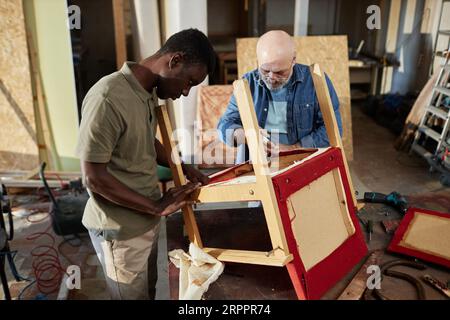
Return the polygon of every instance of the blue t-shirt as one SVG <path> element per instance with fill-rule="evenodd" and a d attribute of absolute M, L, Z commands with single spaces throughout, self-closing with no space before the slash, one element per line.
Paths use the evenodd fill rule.
<path fill-rule="evenodd" d="M 286 98 L 288 91 L 287 87 L 292 78 L 281 88 L 277 90 L 269 90 L 269 101 L 268 108 L 269 108 L 265 125 L 265 129 L 270 133 L 271 140 L 277 143 L 288 144 L 287 129 L 287 100 Z"/>

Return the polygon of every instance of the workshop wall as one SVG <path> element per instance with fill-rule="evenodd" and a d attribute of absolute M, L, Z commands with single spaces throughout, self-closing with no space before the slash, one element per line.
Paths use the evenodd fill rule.
<path fill-rule="evenodd" d="M 366 26 L 366 21 L 369 16 L 366 12 L 369 5 L 380 5 L 380 0 L 361 0 L 357 1 L 347 0 L 342 0 L 337 3 L 335 17 L 333 18 L 335 27 L 334 30 L 335 34 L 346 34 L 348 37 L 348 46 L 355 49 L 359 46 L 360 42 L 365 41 L 361 51 L 373 54 L 376 54 L 376 45 L 377 37 L 381 37 L 384 27 L 387 26 L 387 15 L 381 17 L 382 23 L 381 21 L 382 30 L 378 31 L 377 29 L 369 30 Z M 383 23 L 384 18 L 386 21 Z"/>
<path fill-rule="evenodd" d="M 391 39 L 386 39 L 386 52 L 394 54 L 401 66 L 393 68 L 392 75 L 386 78 L 382 85 L 382 93 L 396 93 L 405 94 L 409 92 L 419 92 L 423 87 L 429 78 L 430 74 L 430 66 L 433 62 L 433 51 L 438 27 L 441 5 L 441 1 L 431 0 L 413 0 L 401 1 L 396 4 L 400 6 L 399 13 L 395 12 L 391 12 L 396 0 L 384 1 L 389 3 L 389 19 L 394 19 L 393 23 L 388 26 L 394 30 L 387 30 L 394 35 Z M 446 3 L 443 8 L 442 18 L 450 15 L 450 3 Z M 441 29 L 446 29 L 450 28 L 450 20 L 443 18 L 442 20 Z M 446 48 L 448 43 L 438 42 L 438 48 Z M 449 39 L 441 37 L 440 41 Z M 434 63 L 436 68 L 439 63 Z"/>
<path fill-rule="evenodd" d="M 392 82 L 392 92 L 398 92 L 405 95 L 409 90 L 414 90 L 416 74 L 421 72 L 417 69 L 421 66 L 420 55 L 427 53 L 423 51 L 432 50 L 433 49 L 426 46 L 422 46 L 422 37 L 429 37 L 429 34 L 425 34 L 420 33 L 421 19 L 425 17 L 423 9 L 424 1 L 418 1 L 414 0 L 402 3 L 397 42 L 395 53 L 400 62 L 400 67 L 395 70 Z M 427 70 L 421 70 L 423 74 L 422 81 L 426 79 L 426 74 Z M 430 65 L 427 62 L 427 67 Z"/>
<path fill-rule="evenodd" d="M 131 26 L 133 37 L 133 43 L 134 61 L 139 61 L 153 54 L 160 49 L 161 45 L 160 20 L 159 14 L 158 1 L 156 0 L 135 0 L 130 3 L 131 17 Z"/>
<path fill-rule="evenodd" d="M 24 2 L 25 16 L 27 21 L 33 23 L 30 27 L 39 57 L 39 64 L 42 80 L 43 88 L 47 102 L 48 113 L 52 135 L 55 143 L 56 151 L 59 157 L 59 167 L 54 169 L 66 171 L 80 171 L 79 161 L 75 155 L 78 130 L 78 120 L 75 85 L 71 46 L 70 33 L 67 22 L 68 13 L 66 1 L 42 0 L 30 0 Z"/>
<path fill-rule="evenodd" d="M 295 0 L 268 0 L 266 10 L 266 23 L 267 25 L 266 30 L 284 30 L 293 36 L 294 30 Z"/>
<path fill-rule="evenodd" d="M 236 37 L 246 35 L 248 26 L 247 25 L 247 20 L 245 8 L 241 5 L 240 0 L 230 0 L 226 1 L 222 0 L 207 0 L 207 13 L 208 35 L 210 37 Z"/>
<path fill-rule="evenodd" d="M 394 54 L 401 65 L 398 67 L 387 67 L 382 80 L 382 93 L 398 93 L 403 94 L 420 91 L 429 77 L 430 65 L 433 61 L 433 51 L 438 27 L 441 4 L 441 0 L 363 0 L 356 2 L 352 0 L 318 0 L 309 2 L 308 35 L 321 35 L 344 34 L 348 36 L 349 48 L 356 48 L 361 40 L 365 41 L 362 51 L 382 57 L 386 52 Z M 365 11 L 369 5 L 379 5 L 381 9 L 381 30 L 368 30 L 365 26 L 368 15 Z M 441 29 L 450 29 L 450 3 L 444 3 L 443 10 Z M 438 42 L 438 48 L 444 48 L 448 45 L 447 38 L 441 37 Z M 435 69 L 439 66 L 435 60 Z M 392 10 L 398 7 L 398 11 Z"/>
<path fill-rule="evenodd" d="M 429 77 L 430 70 L 430 66 L 433 62 L 433 53 L 438 27 L 441 5 L 441 1 L 431 0 L 409 0 L 401 2 L 400 16 L 397 25 L 397 32 L 393 52 L 401 65 L 397 68 L 394 67 L 391 84 L 382 91 L 387 92 L 405 94 L 409 92 L 417 92 L 422 89 Z M 441 29 L 450 29 L 450 3 L 446 3 L 443 8 Z M 448 38 L 441 37 L 438 48 L 446 48 L 448 44 Z M 435 69 L 440 64 L 435 62 Z"/>
<path fill-rule="evenodd" d="M 335 28 L 335 20 L 336 16 L 337 0 L 315 0 L 313 1 L 309 1 L 308 20 L 308 28 L 307 35 L 330 35 L 334 34 Z"/>
<path fill-rule="evenodd" d="M 68 5 L 76 5 L 80 7 L 81 13 L 81 30 L 72 30 L 72 40 L 81 42 L 81 48 L 80 57 L 83 75 L 83 91 L 87 92 L 100 78 L 117 70 L 116 65 L 116 58 L 114 36 L 114 29 L 111 27 L 114 25 L 111 0 L 70 0 Z"/>
<path fill-rule="evenodd" d="M 207 0 L 172 0 L 174 1 L 165 0 L 163 3 L 163 27 L 164 41 L 175 33 L 188 28 L 196 28 L 208 35 L 207 24 Z M 176 128 L 185 130 L 190 133 L 190 137 L 186 134 L 178 136 L 180 149 L 182 153 L 184 162 L 190 160 L 194 153 L 194 126 L 196 114 L 198 87 L 193 87 L 187 97 L 183 96 L 174 101 L 168 100 L 173 106 L 173 112 L 175 120 L 175 126 Z M 200 85 L 208 85 L 208 79 L 207 79 Z M 189 14 L 184 13 L 189 12 Z"/>

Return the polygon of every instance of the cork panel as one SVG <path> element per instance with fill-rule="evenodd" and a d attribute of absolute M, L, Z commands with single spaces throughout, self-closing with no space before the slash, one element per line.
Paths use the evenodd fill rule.
<path fill-rule="evenodd" d="M 198 95 L 197 120 L 196 127 L 199 137 L 199 142 L 197 154 L 201 161 L 200 166 L 205 167 L 225 167 L 234 164 L 236 153 L 236 148 L 232 148 L 222 143 L 219 138 L 216 129 L 220 118 L 225 111 L 233 91 L 233 85 L 213 85 L 209 86 L 199 86 Z"/>

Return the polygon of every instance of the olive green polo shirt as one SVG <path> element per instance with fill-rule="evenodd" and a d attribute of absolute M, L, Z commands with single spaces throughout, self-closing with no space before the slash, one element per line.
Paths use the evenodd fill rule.
<path fill-rule="evenodd" d="M 158 184 L 156 154 L 154 143 L 157 123 L 155 111 L 158 102 L 155 89 L 151 94 L 144 89 L 134 76 L 130 68 L 135 62 L 126 62 L 120 70 L 99 80 L 89 91 L 83 101 L 82 110 L 82 116 L 77 147 L 77 154 L 81 161 L 85 161 L 97 163 L 106 163 L 108 172 L 129 188 L 153 200 L 158 200 L 161 196 Z M 138 212 L 97 197 L 88 190 L 91 196 L 88 201 L 84 213 L 82 223 L 89 230 L 102 235 L 107 240 L 117 239 L 125 240 L 138 236 L 148 231 L 157 225 L 160 217 Z"/>

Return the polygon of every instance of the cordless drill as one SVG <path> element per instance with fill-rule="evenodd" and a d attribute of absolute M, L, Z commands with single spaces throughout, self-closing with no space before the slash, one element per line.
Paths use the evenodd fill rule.
<path fill-rule="evenodd" d="M 397 192 L 394 191 L 387 195 L 381 193 L 373 192 L 365 192 L 364 195 L 364 201 L 370 203 L 382 203 L 390 206 L 396 209 L 397 210 L 401 212 L 399 213 L 405 214 L 408 208 L 408 205 L 406 199 Z"/>

